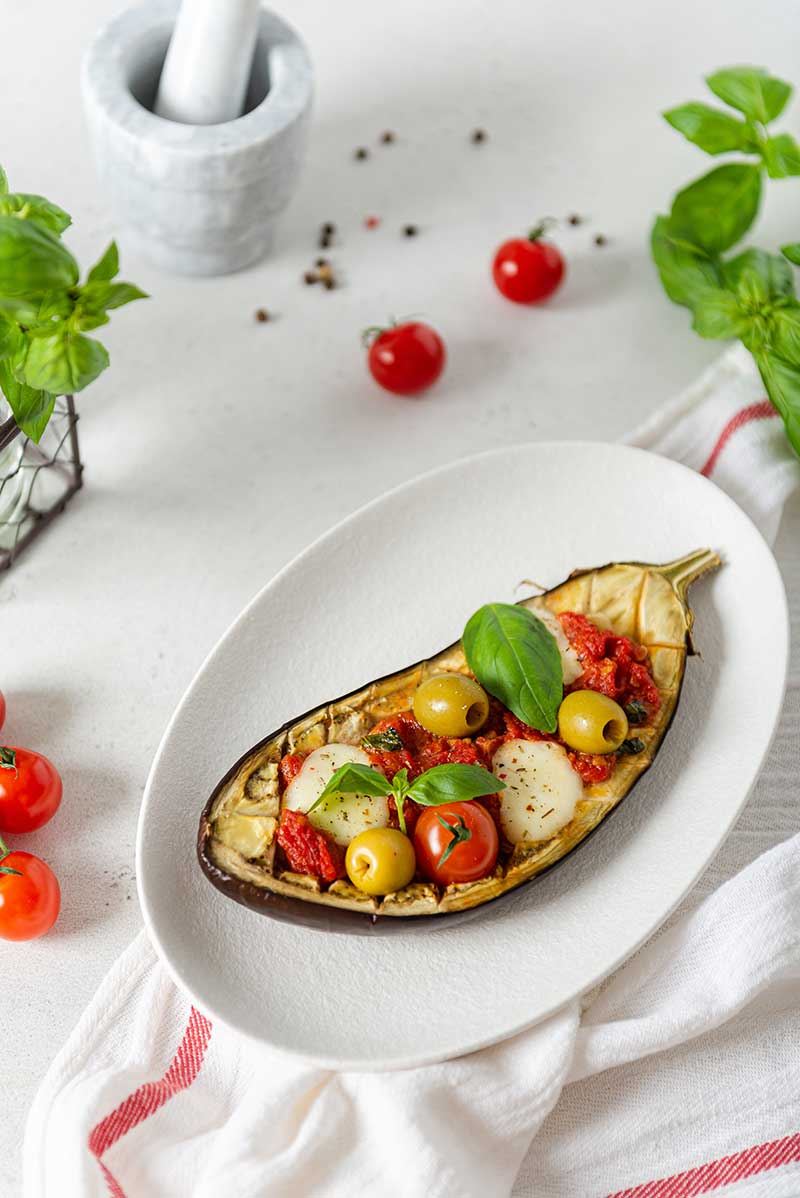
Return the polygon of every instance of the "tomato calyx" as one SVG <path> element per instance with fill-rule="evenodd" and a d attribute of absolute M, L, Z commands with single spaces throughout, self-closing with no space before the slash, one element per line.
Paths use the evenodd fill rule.
<path fill-rule="evenodd" d="M 472 839 L 472 833 L 465 823 L 463 816 L 458 816 L 455 824 L 451 824 L 442 816 L 437 813 L 437 819 L 441 826 L 451 833 L 451 838 L 438 860 L 437 868 L 441 867 L 448 859 L 457 846 Z"/>
<path fill-rule="evenodd" d="M 19 876 L 19 877 L 23 876 L 21 871 L 3 865 L 2 862 L 11 853 L 1 836 L 0 838 L 0 874 Z"/>
<path fill-rule="evenodd" d="M 534 243 L 540 240 L 550 228 L 557 224 L 556 218 L 548 217 L 544 217 L 527 233 L 527 240 Z"/>
<path fill-rule="evenodd" d="M 376 340 L 384 334 L 398 327 L 400 322 L 393 318 L 385 325 L 375 325 L 369 326 L 362 331 L 361 337 L 362 343 L 365 348 L 369 348 Z"/>
<path fill-rule="evenodd" d="M 16 751 L 12 748 L 4 746 L 0 746 L 0 769 L 13 770 L 15 775 L 18 775 Z"/>

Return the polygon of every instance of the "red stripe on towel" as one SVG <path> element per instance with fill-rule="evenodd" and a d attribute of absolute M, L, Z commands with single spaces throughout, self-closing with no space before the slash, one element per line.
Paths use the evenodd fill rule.
<path fill-rule="evenodd" d="M 607 1198 L 698 1198 L 722 1187 L 789 1163 L 800 1162 L 800 1133 L 794 1133 L 780 1139 L 760 1144 L 686 1171 L 638 1185 L 612 1194 Z"/>
<path fill-rule="evenodd" d="M 88 1139 L 89 1150 L 97 1159 L 104 1174 L 111 1198 L 126 1198 L 123 1189 L 102 1160 L 103 1154 L 124 1135 L 153 1114 L 170 1099 L 193 1084 L 201 1068 L 211 1035 L 212 1026 L 209 1020 L 192 1007 L 182 1040 L 163 1077 L 155 1082 L 144 1082 L 93 1128 Z"/>
<path fill-rule="evenodd" d="M 772 417 L 778 414 L 769 401 L 764 400 L 752 404 L 738 411 L 725 425 L 700 473 L 707 477 L 711 475 L 723 450 L 732 436 L 741 428 L 753 421 Z"/>

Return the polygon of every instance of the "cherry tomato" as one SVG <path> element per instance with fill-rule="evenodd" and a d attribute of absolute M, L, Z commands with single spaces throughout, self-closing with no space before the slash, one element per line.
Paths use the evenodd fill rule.
<path fill-rule="evenodd" d="M 0 729 L 2 729 L 5 720 L 6 712 L 6 703 L 2 692 L 0 690 Z"/>
<path fill-rule="evenodd" d="M 377 332 L 369 347 L 368 364 L 373 377 L 378 384 L 388 391 L 402 395 L 414 395 L 428 388 L 439 378 L 445 365 L 446 353 L 442 338 L 429 326 L 420 322 L 406 322 Z"/>
<path fill-rule="evenodd" d="M 497 829 L 490 815 L 480 803 L 468 801 L 449 803 L 425 809 L 417 821 L 414 832 L 414 843 L 418 869 L 428 879 L 442 885 L 475 881 L 491 874 L 497 860 L 499 845 Z"/>
<path fill-rule="evenodd" d="M 541 225 L 531 231 L 528 238 L 514 238 L 503 243 L 496 252 L 493 264 L 493 275 L 496 286 L 503 296 L 516 303 L 531 304 L 546 299 L 559 287 L 565 272 L 565 262 L 560 252 L 553 244 L 540 240 L 545 227 Z"/>
<path fill-rule="evenodd" d="M 34 939 L 46 933 L 54 923 L 60 910 L 60 888 L 55 875 L 46 863 L 34 855 L 24 851 L 7 852 L 0 839 L 0 938 L 18 941 Z"/>
<path fill-rule="evenodd" d="M 50 820 L 60 805 L 62 794 L 61 778 L 52 763 L 41 754 L 22 748 L 0 747 L 0 832 L 23 833 L 38 829 Z"/>

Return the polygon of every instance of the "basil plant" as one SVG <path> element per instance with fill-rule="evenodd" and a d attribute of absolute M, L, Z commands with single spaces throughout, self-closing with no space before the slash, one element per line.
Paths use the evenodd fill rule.
<path fill-rule="evenodd" d="M 59 207 L 38 195 L 10 192 L 7 177 L 0 166 L 0 388 L 21 431 L 38 443 L 52 414 L 57 395 L 76 393 L 92 383 L 109 364 L 108 352 L 98 339 L 85 335 L 109 322 L 109 311 L 147 296 L 132 284 L 116 280 L 119 268 L 117 246 L 112 242 L 81 283 L 78 263 L 60 239 L 72 218 Z"/>

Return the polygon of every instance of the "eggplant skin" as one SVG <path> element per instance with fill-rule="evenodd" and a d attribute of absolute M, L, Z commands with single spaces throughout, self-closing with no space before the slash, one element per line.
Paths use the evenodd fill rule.
<path fill-rule="evenodd" d="M 575 571 L 565 582 L 521 604 L 535 611 L 544 607 L 553 612 L 575 611 L 609 620 L 615 631 L 646 645 L 662 705 L 652 724 L 635 731 L 646 741 L 643 752 L 619 760 L 609 781 L 587 786 L 572 821 L 548 842 L 517 845 L 506 863 L 498 866 L 493 876 L 474 883 L 441 888 L 415 881 L 399 893 L 377 900 L 361 893 L 343 879 L 324 891 L 315 879 L 285 871 L 276 863 L 274 838 L 280 806 L 277 766 L 284 752 L 307 752 L 332 740 L 356 744 L 379 720 L 408 709 L 419 681 L 440 670 L 468 671 L 459 641 L 436 655 L 291 720 L 243 755 L 218 783 L 204 807 L 199 823 L 197 850 L 200 866 L 211 883 L 226 896 L 266 916 L 305 927 L 348 934 L 383 935 L 421 928 L 438 928 L 476 917 L 487 903 L 498 901 L 553 868 L 590 837 L 619 805 L 652 763 L 676 712 L 684 675 L 686 657 L 694 652 L 692 641 L 693 616 L 686 597 L 690 584 L 721 565 L 718 554 L 707 548 L 661 566 L 635 562 Z"/>

